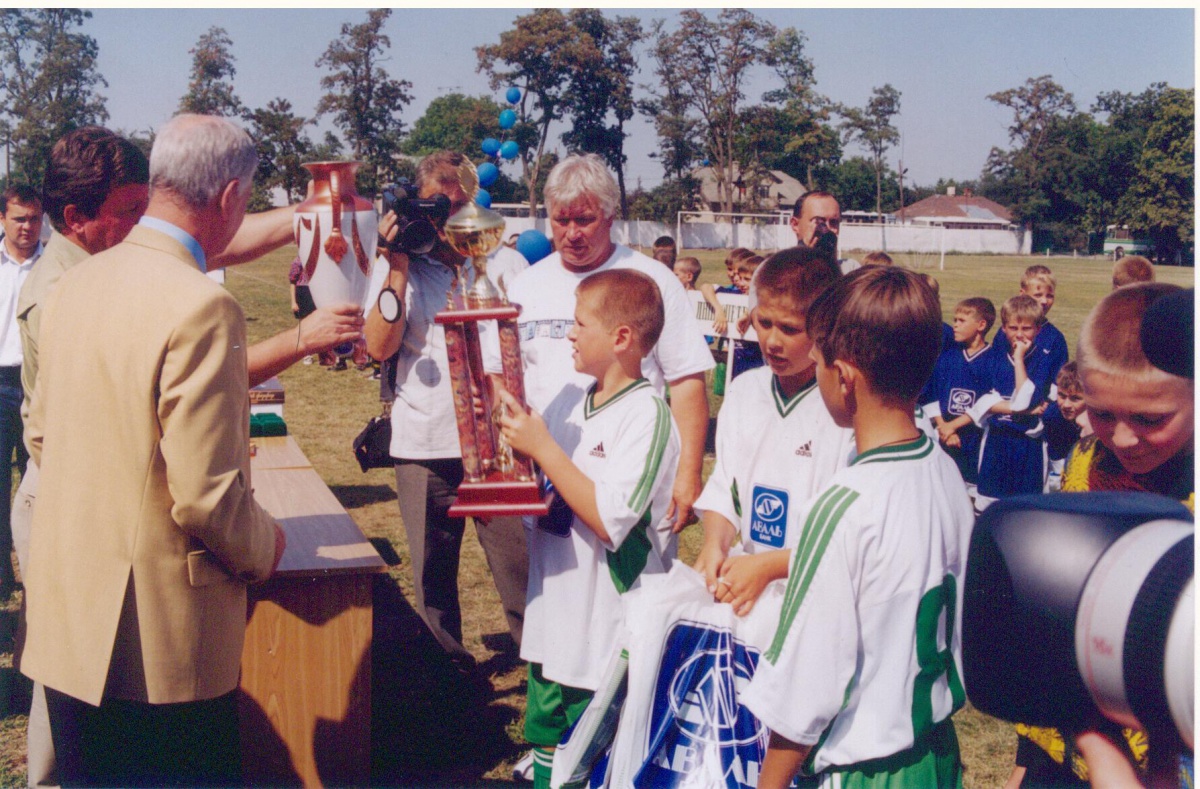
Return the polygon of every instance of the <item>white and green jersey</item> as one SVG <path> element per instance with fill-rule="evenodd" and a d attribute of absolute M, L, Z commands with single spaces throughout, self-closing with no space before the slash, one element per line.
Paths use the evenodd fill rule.
<path fill-rule="evenodd" d="M 638 379 L 599 407 L 593 406 L 594 385 L 573 404 L 560 395 L 544 414 L 553 436 L 579 469 L 595 484 L 597 508 L 612 544 L 604 544 L 579 518 L 568 518 L 560 536 L 535 518 L 526 518 L 530 564 L 521 658 L 541 664 L 544 678 L 572 687 L 593 690 L 599 687 L 610 654 L 625 628 L 620 595 L 637 586 L 643 574 L 667 572 L 676 554 L 676 540 L 665 517 L 670 504 L 680 449 L 679 437 L 668 407 L 646 379 Z"/>
<path fill-rule="evenodd" d="M 955 463 L 924 434 L 912 442 L 866 451 L 835 475 L 823 492 L 805 506 L 803 536 L 794 551 L 778 629 L 742 699 L 766 726 L 786 739 L 813 748 L 804 772 L 816 773 L 895 755 L 926 744 L 935 727 L 964 703 L 960 631 L 963 577 L 973 519 L 972 508 Z"/>
<path fill-rule="evenodd" d="M 714 468 L 695 507 L 722 515 L 739 529 L 744 552 L 752 553 L 796 547 L 802 522 L 797 519 L 803 504 L 824 487 L 838 469 L 846 467 L 854 447 L 853 430 L 838 427 L 824 405 L 815 381 L 788 399 L 779 390 L 777 378 L 767 366 L 745 372 L 733 381 L 722 405 L 716 432 L 716 456 Z"/>

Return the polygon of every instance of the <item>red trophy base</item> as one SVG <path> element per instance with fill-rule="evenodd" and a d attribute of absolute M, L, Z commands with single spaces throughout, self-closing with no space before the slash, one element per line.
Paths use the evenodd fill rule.
<path fill-rule="evenodd" d="M 544 516 L 550 510 L 536 481 L 511 481 L 498 478 L 494 481 L 464 482 L 458 487 L 455 503 L 449 508 L 448 513 L 450 517 L 477 517 L 519 515 Z"/>

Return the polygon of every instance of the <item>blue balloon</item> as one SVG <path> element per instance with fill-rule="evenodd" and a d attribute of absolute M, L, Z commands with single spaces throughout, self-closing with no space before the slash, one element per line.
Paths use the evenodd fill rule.
<path fill-rule="evenodd" d="M 486 162 L 481 164 L 477 167 L 477 171 L 479 182 L 482 187 L 489 187 L 495 182 L 499 174 L 498 168 L 492 162 Z"/>
<path fill-rule="evenodd" d="M 552 252 L 551 242 L 541 231 L 531 229 L 520 233 L 516 243 L 516 248 L 527 260 L 531 265 L 548 256 Z"/>
<path fill-rule="evenodd" d="M 485 189 L 479 189 L 475 197 L 476 204 L 484 208 L 490 208 L 492 201 L 490 193 Z"/>
<path fill-rule="evenodd" d="M 514 141 L 510 140 L 503 143 L 500 149 L 500 156 L 506 160 L 511 160 L 517 157 L 519 150 L 518 144 Z"/>
<path fill-rule="evenodd" d="M 516 113 L 510 109 L 504 109 L 499 115 L 499 125 L 501 129 L 506 130 L 510 129 L 515 125 L 517 118 Z"/>
<path fill-rule="evenodd" d="M 520 89 L 516 87 L 509 87 L 506 93 L 506 100 L 511 104 L 516 104 L 520 101 L 521 95 Z"/>
<path fill-rule="evenodd" d="M 488 156 L 495 156 L 499 151 L 501 147 L 500 141 L 494 138 L 489 138 L 482 140 L 481 148 L 484 154 Z"/>

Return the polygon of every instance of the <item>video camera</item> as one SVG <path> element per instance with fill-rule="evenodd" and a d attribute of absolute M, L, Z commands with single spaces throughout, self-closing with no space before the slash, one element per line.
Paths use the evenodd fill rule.
<path fill-rule="evenodd" d="M 382 215 L 394 212 L 398 220 L 396 237 L 389 243 L 381 238 L 380 243 L 393 251 L 400 251 L 410 255 L 423 255 L 430 251 L 438 239 L 438 229 L 448 218 L 451 205 L 449 198 L 441 194 L 431 198 L 419 198 L 415 187 L 405 179 L 396 184 L 390 184 L 382 190 Z"/>
<path fill-rule="evenodd" d="M 1190 510 L 1169 498 L 1145 493 L 1062 493 L 1049 496 L 1022 496 L 996 502 L 979 518 L 972 536 L 964 582 L 963 635 L 964 678 L 969 699 L 981 711 L 1008 721 L 1059 728 L 1070 735 L 1096 726 L 1102 718 L 1147 731 L 1154 748 L 1182 743 L 1192 750 L 1194 738 L 1194 527 Z"/>
<path fill-rule="evenodd" d="M 828 259 L 836 263 L 838 259 L 838 236 L 833 231 L 829 229 L 824 219 L 819 217 L 816 219 L 817 226 L 814 234 L 812 248 L 828 257 Z"/>

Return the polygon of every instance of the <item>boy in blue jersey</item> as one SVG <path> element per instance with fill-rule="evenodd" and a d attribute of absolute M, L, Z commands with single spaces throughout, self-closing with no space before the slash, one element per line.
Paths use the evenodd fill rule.
<path fill-rule="evenodd" d="M 1044 265 L 1036 264 L 1026 268 L 1021 280 L 1019 295 L 1026 295 L 1038 303 L 1041 309 L 1042 320 L 1038 335 L 1038 345 L 1041 355 L 1046 357 L 1046 365 L 1052 382 L 1060 369 L 1069 360 L 1069 350 L 1064 336 L 1061 331 L 1048 320 L 1048 315 L 1055 302 L 1056 281 L 1050 269 Z M 1006 336 L 998 331 L 994 341 L 995 347 L 1004 353 L 1011 353 L 1011 346 Z"/>
<path fill-rule="evenodd" d="M 926 391 L 929 402 L 923 407 L 930 412 L 942 446 L 955 461 L 969 490 L 973 492 L 977 479 L 980 444 L 983 431 L 972 421 L 969 411 L 989 388 L 981 380 L 980 372 L 987 354 L 992 347 L 985 339 L 996 318 L 995 307 L 989 299 L 973 296 L 955 306 L 953 325 L 954 345 L 940 354 Z"/>
<path fill-rule="evenodd" d="M 854 428 L 857 457 L 805 506 L 804 530 L 793 556 L 778 631 L 741 700 L 772 732 L 758 785 L 762 789 L 785 789 L 800 771 L 824 787 L 868 785 L 883 776 L 894 787 L 961 787 L 962 769 L 951 714 L 966 702 L 961 678 L 961 586 L 972 522 L 971 506 L 954 463 L 913 422 L 915 402 L 939 355 L 941 318 L 937 298 L 919 275 L 899 268 L 864 267 L 834 282 L 809 308 L 807 320 L 820 395 L 837 425 Z"/>
<path fill-rule="evenodd" d="M 1001 330 L 1011 350 L 1007 353 L 998 347 L 989 355 L 981 371 L 984 387 L 989 390 L 971 410 L 972 418 L 985 429 L 981 446 L 975 506 L 980 513 L 998 498 L 1042 492 L 1047 477 L 1047 456 L 1040 415 L 1050 394 L 1057 370 L 1051 358 L 1037 342 L 1043 323 L 1041 306 L 1030 296 L 1018 295 L 1007 300 L 1001 307 Z"/>
<path fill-rule="evenodd" d="M 657 343 L 665 320 L 662 299 L 652 278 L 632 269 L 611 269 L 591 275 L 578 285 L 574 327 L 569 331 L 575 369 L 597 380 L 577 396 L 560 396 L 548 406 L 545 422 L 537 413 L 526 413 L 508 392 L 499 393 L 507 413 L 501 417 L 502 434 L 513 449 L 534 458 L 568 509 L 552 508 L 550 516 L 527 520 L 530 570 L 521 657 L 529 662 L 525 735 L 534 748 L 534 787 L 549 787 L 553 749 L 579 717 L 602 682 L 611 647 L 617 643 L 625 622 L 620 594 L 637 587 L 642 576 L 669 570 L 677 544 L 667 517 L 680 450 L 679 437 L 668 407 L 641 373 L 641 361 Z"/>

